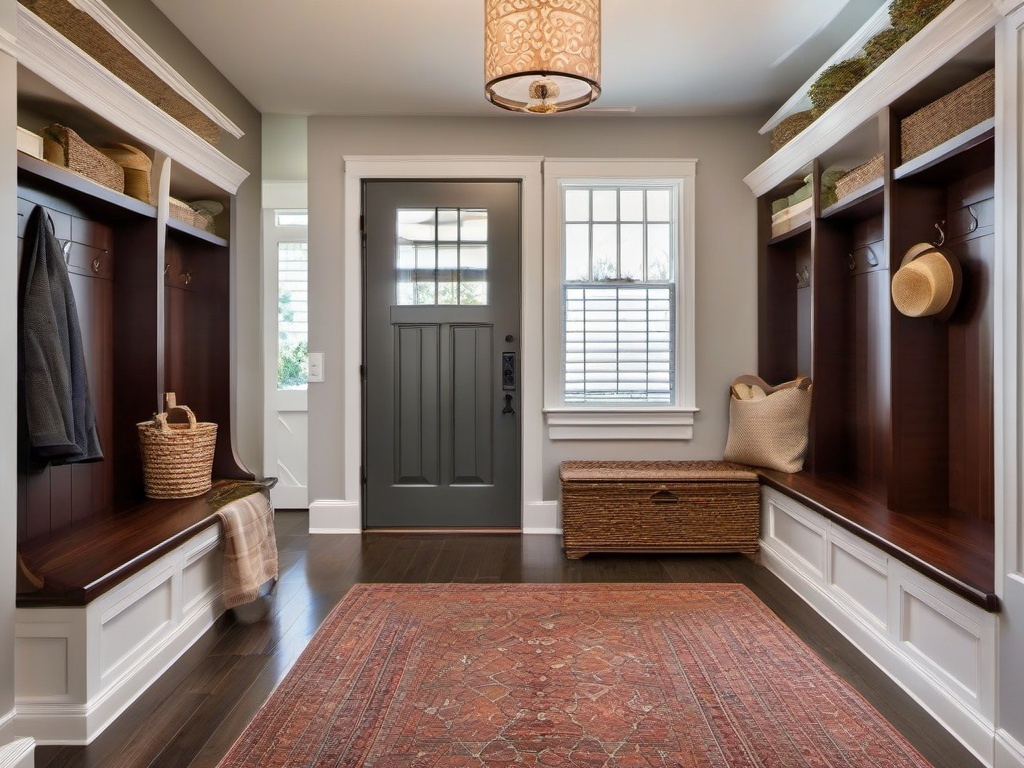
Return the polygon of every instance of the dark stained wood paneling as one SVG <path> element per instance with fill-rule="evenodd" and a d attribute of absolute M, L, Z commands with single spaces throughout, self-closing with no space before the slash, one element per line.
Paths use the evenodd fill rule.
<path fill-rule="evenodd" d="M 917 318 L 906 317 L 892 308 L 893 432 L 889 497 L 889 505 L 894 511 L 928 516 L 948 512 L 949 504 L 947 484 L 936 481 L 936 474 L 948 471 L 948 345 L 946 324 L 933 317 Z M 938 234 L 934 225 L 946 219 L 945 189 L 911 180 L 893 184 L 892 206 L 893 272 L 898 269 L 904 253 L 915 243 L 934 240 Z"/>
<path fill-rule="evenodd" d="M 994 519 L 993 390 L 993 313 L 992 279 L 995 249 L 994 212 L 994 168 L 987 168 L 949 186 L 946 221 L 950 223 L 948 247 L 957 255 L 963 274 L 963 290 L 957 310 L 948 323 L 949 363 L 949 397 L 948 412 L 949 434 L 949 503 L 952 514 L 990 521 Z"/>
<path fill-rule="evenodd" d="M 37 204 L 44 206 L 52 218 L 57 239 L 71 241 L 69 270 L 80 326 L 90 389 L 102 446 L 108 459 L 112 450 L 113 402 L 110 389 L 113 378 L 112 287 L 114 264 L 111 227 L 89 219 L 89 212 L 30 187 L 24 187 L 18 192 L 19 236 L 18 251 L 20 257 L 24 247 L 23 236 L 28 217 Z M 45 534 L 109 509 L 112 502 L 112 461 L 49 468 L 25 475 L 27 464 L 27 446 L 21 446 L 22 455 L 19 484 L 19 541 Z M 92 261 L 102 259 L 99 269 L 92 269 Z"/>

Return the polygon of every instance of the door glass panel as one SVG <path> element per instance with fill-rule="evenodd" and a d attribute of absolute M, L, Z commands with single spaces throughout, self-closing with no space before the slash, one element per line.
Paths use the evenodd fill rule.
<path fill-rule="evenodd" d="M 396 276 L 396 304 L 401 305 L 483 305 L 488 301 L 488 212 L 484 209 L 462 209 L 458 208 L 430 209 L 419 208 L 397 210 L 395 254 Z"/>
<path fill-rule="evenodd" d="M 307 385 L 308 339 L 308 316 L 307 243 L 303 242 L 278 243 L 278 390 L 305 389 Z"/>

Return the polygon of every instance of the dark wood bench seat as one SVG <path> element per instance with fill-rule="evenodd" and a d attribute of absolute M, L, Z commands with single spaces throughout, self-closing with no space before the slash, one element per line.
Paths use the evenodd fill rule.
<path fill-rule="evenodd" d="M 999 599 L 995 592 L 994 526 L 991 522 L 954 518 L 945 513 L 937 516 L 899 514 L 840 480 L 805 472 L 790 474 L 760 468 L 758 472 L 763 484 L 788 496 L 846 529 L 958 595 L 990 612 L 1000 611 Z"/>
<path fill-rule="evenodd" d="M 243 494 L 255 483 L 227 480 L 217 482 L 206 495 L 194 498 L 170 500 L 148 499 L 139 505 L 106 515 L 96 515 L 43 536 L 26 541 L 18 549 L 20 569 L 16 607 L 81 606 L 87 604 L 202 531 L 217 524 L 216 503 L 228 494 Z M 269 488 L 273 482 L 256 484 L 260 488 Z"/>

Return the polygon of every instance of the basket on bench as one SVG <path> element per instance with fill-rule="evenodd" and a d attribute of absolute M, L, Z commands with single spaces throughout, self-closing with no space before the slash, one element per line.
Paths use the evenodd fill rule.
<path fill-rule="evenodd" d="M 195 497 L 206 492 L 212 487 L 212 468 L 216 444 L 217 424 L 198 421 L 189 407 L 176 405 L 175 393 L 166 393 L 166 411 L 155 415 L 152 421 L 140 422 L 138 426 L 145 480 L 145 495 L 150 498 L 162 499 Z M 188 423 L 170 423 L 169 418 L 176 412 L 184 414 Z"/>

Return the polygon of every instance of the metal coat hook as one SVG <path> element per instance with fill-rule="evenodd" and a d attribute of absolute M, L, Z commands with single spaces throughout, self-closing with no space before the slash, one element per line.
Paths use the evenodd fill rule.
<path fill-rule="evenodd" d="M 180 278 L 184 285 L 188 286 L 192 280 L 192 276 L 191 271 L 186 271 L 180 274 Z"/>
<path fill-rule="evenodd" d="M 169 262 L 165 262 L 163 273 L 165 277 L 169 272 L 171 265 Z"/>
<path fill-rule="evenodd" d="M 970 226 L 967 232 L 971 233 L 977 230 L 979 226 L 979 220 L 977 214 L 973 205 L 968 206 L 968 211 L 971 217 L 972 221 Z"/>
<path fill-rule="evenodd" d="M 939 241 L 932 244 L 937 247 L 940 247 L 944 245 L 946 237 L 943 227 L 946 223 L 944 219 L 940 222 L 936 222 L 934 226 L 938 230 L 939 234 Z"/>
<path fill-rule="evenodd" d="M 848 258 L 848 265 L 850 270 L 852 271 L 856 270 L 857 266 L 857 261 L 855 256 L 853 252 L 850 252 Z"/>
<path fill-rule="evenodd" d="M 91 266 L 94 273 L 98 273 L 101 269 L 102 263 L 101 259 L 97 257 L 92 262 Z"/>
<path fill-rule="evenodd" d="M 70 259 L 72 244 L 71 240 L 65 240 L 63 241 L 59 241 L 62 253 L 64 257 L 66 264 L 70 264 Z"/>
<path fill-rule="evenodd" d="M 879 262 L 878 258 L 871 247 L 867 245 L 866 249 L 867 253 L 866 259 L 868 264 L 873 267 L 878 266 Z"/>

